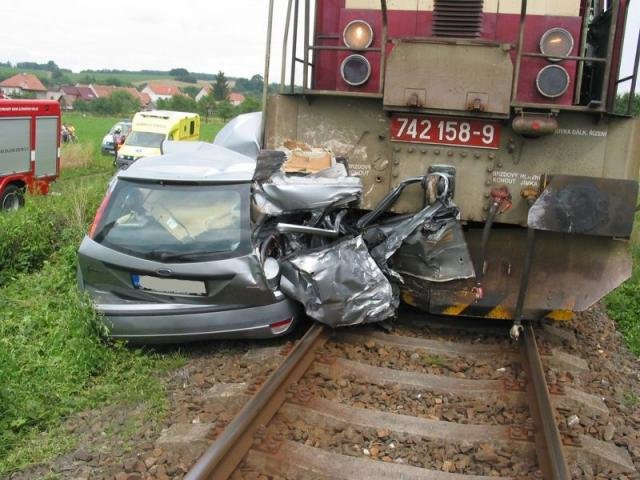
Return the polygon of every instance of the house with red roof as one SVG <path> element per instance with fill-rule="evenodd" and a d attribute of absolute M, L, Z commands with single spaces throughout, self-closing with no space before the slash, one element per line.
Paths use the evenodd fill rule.
<path fill-rule="evenodd" d="M 150 96 L 151 102 L 155 104 L 159 99 L 167 100 L 176 95 L 181 95 L 183 94 L 179 87 L 174 85 L 155 83 L 149 83 L 141 92 Z"/>
<path fill-rule="evenodd" d="M 209 85 L 204 85 L 195 97 L 196 102 L 198 102 L 203 98 L 210 94 L 212 92 L 213 88 Z"/>
<path fill-rule="evenodd" d="M 47 99 L 47 89 L 36 75 L 25 73 L 20 73 L 6 79 L 0 83 L 0 89 L 3 93 L 5 95 L 10 97 L 28 94 L 35 94 L 36 98 L 43 99 Z"/>
<path fill-rule="evenodd" d="M 245 96 L 239 93 L 238 93 L 233 92 L 228 95 L 228 99 L 230 103 L 234 106 L 237 106 L 241 104 L 245 101 Z"/>
<path fill-rule="evenodd" d="M 116 87 L 112 86 L 104 85 L 90 85 L 90 86 L 96 95 L 97 98 L 104 98 L 109 97 L 115 90 L 116 92 Z"/>

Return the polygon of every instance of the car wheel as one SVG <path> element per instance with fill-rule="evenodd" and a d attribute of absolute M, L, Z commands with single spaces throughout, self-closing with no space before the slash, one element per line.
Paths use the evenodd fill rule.
<path fill-rule="evenodd" d="M 8 185 L 4 190 L 0 196 L 0 209 L 5 211 L 16 210 L 24 205 L 24 194 L 23 190 L 16 185 Z"/>

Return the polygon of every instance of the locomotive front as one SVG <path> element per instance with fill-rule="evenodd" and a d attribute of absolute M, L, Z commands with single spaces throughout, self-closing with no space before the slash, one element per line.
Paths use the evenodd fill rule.
<path fill-rule="evenodd" d="M 637 179 L 640 156 L 639 123 L 625 114 L 613 113 L 618 86 L 627 81 L 634 92 L 637 70 L 626 78 L 619 78 L 628 1 L 580 0 L 539 1 L 513 0 L 332 0 L 288 0 L 280 94 L 270 97 L 265 112 L 265 147 L 273 150 L 292 140 L 327 149 L 347 160 L 350 171 L 359 174 L 364 185 L 360 208 L 371 209 L 406 180 L 432 172 L 448 179 L 475 271 L 473 278 L 440 281 L 436 278 L 407 277 L 402 289 L 403 301 L 433 313 L 513 320 L 548 318 L 563 320 L 593 304 L 631 276 L 630 242 L 638 191 Z M 399 214 L 418 211 L 425 202 L 424 185 L 408 184 L 390 210 Z"/>

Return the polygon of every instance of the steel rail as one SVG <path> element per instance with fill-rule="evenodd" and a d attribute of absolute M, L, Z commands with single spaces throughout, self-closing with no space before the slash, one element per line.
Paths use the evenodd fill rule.
<path fill-rule="evenodd" d="M 186 475 L 184 480 L 201 480 L 210 479 L 221 480 L 229 478 L 233 472 L 252 446 L 254 434 L 260 426 L 267 424 L 285 401 L 287 388 L 292 384 L 299 380 L 312 363 L 315 357 L 315 352 L 328 338 L 328 328 L 316 323 L 307 332 L 290 353 L 278 369 L 270 376 L 257 393 L 245 405 L 238 414 Z"/>
<path fill-rule="evenodd" d="M 562 441 L 555 418 L 555 411 L 552 405 L 550 395 L 546 381 L 544 370 L 537 346 L 533 329 L 529 322 L 524 327 L 523 351 L 528 369 L 529 384 L 532 400 L 531 407 L 533 416 L 538 428 L 536 435 L 536 447 L 539 465 L 545 478 L 552 480 L 570 480 L 571 478 L 563 447 Z"/>

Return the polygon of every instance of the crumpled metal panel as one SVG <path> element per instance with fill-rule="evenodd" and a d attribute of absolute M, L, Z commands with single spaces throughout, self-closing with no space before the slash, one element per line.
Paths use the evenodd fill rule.
<path fill-rule="evenodd" d="M 247 156 L 255 160 L 260 150 L 260 136 L 261 130 L 262 112 L 251 112 L 253 113 L 242 114 L 237 116 L 225 125 L 217 134 L 213 142 L 215 144 Z"/>
<path fill-rule="evenodd" d="M 268 182 L 258 183 L 254 189 L 254 199 L 260 211 L 269 215 L 279 215 L 286 213 L 323 209 L 329 206 L 343 205 L 359 199 L 362 193 L 362 184 L 359 177 L 348 176 L 345 168 L 341 163 L 315 174 L 301 176 L 293 175 L 288 175 L 283 172 L 278 172 L 271 176 Z"/>
<path fill-rule="evenodd" d="M 379 321 L 395 316 L 398 301 L 390 283 L 371 256 L 361 236 L 351 239 L 341 241 L 321 250 L 309 252 L 294 256 L 281 262 L 282 272 L 280 287 L 285 294 L 303 303 L 307 315 L 332 327 L 339 327 Z"/>
<path fill-rule="evenodd" d="M 400 274 L 431 282 L 445 282 L 475 277 L 475 272 L 461 225 L 457 219 L 453 218 L 437 224 L 435 231 L 427 232 L 419 228 L 406 238 L 391 260 L 392 265 L 395 271 Z"/>
<path fill-rule="evenodd" d="M 414 215 L 394 224 L 394 227 L 384 241 L 374 247 L 371 251 L 372 256 L 383 271 L 400 282 L 404 281 L 400 275 L 387 266 L 387 262 L 396 252 L 407 238 L 414 232 L 428 221 L 437 215 L 445 213 L 450 209 L 450 215 L 455 216 L 457 209 L 452 211 L 452 208 L 440 202 L 435 203 L 435 204 L 428 206 Z"/>

